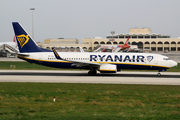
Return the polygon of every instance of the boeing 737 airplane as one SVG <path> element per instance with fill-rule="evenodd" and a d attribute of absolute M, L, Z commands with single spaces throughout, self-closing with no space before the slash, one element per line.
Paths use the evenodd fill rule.
<path fill-rule="evenodd" d="M 32 38 L 27 33 L 18 22 L 12 22 L 19 50 L 18 58 L 22 59 L 28 61 L 26 62 L 34 63 L 46 66 L 60 68 L 73 68 L 86 69 L 90 70 L 87 75 L 96 75 L 97 71 L 101 73 L 115 73 L 121 71 L 121 69 L 128 69 L 149 70 L 157 70 L 159 71 L 158 76 L 161 76 L 160 71 L 165 71 L 170 68 L 176 66 L 177 64 L 175 61 L 171 60 L 167 57 L 162 55 L 145 53 L 104 53 L 82 52 L 60 52 L 58 53 L 53 47 L 53 51 L 52 51 L 38 47 Z"/>

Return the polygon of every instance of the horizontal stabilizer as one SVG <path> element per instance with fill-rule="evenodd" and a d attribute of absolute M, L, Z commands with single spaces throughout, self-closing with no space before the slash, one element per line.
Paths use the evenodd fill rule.
<path fill-rule="evenodd" d="M 20 53 L 16 55 L 20 56 L 27 57 L 30 55 L 28 54 L 24 54 Z"/>

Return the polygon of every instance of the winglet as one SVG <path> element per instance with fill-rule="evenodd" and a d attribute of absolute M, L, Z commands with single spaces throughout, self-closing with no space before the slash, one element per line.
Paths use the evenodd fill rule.
<path fill-rule="evenodd" d="M 57 59 L 63 60 L 59 55 L 55 49 L 53 47 L 52 49 L 54 54 Z"/>

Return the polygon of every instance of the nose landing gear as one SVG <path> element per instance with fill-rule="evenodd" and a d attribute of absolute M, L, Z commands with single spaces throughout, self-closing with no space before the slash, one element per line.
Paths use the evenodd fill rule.
<path fill-rule="evenodd" d="M 160 71 L 159 69 L 157 76 L 160 77 L 161 75 L 161 73 L 159 72 L 167 71 L 167 69 L 161 69 Z"/>
<path fill-rule="evenodd" d="M 159 78 L 161 75 L 160 71 L 157 75 Z"/>

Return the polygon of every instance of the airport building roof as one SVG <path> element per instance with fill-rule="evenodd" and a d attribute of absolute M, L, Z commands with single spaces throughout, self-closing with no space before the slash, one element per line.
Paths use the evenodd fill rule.
<path fill-rule="evenodd" d="M 125 34 L 121 33 L 122 34 L 110 35 L 109 35 L 105 38 L 111 38 L 122 39 L 126 38 L 139 39 L 146 39 L 153 38 L 151 39 L 156 38 L 170 38 L 170 35 L 163 35 L 159 34 L 151 33 L 151 29 L 149 28 L 131 28 L 130 30 L 129 28 L 129 33 Z"/>

